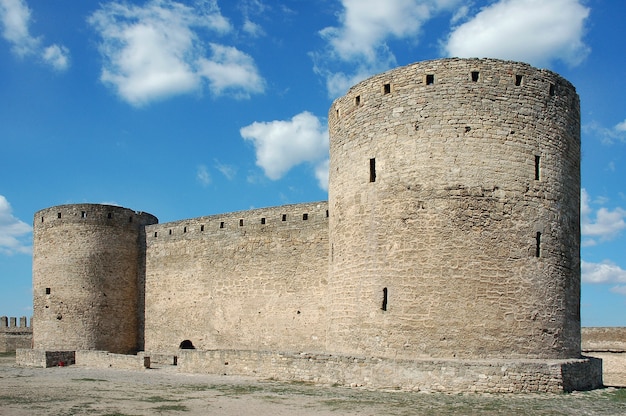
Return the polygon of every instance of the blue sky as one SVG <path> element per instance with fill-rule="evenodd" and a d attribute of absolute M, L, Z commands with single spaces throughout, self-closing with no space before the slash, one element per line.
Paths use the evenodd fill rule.
<path fill-rule="evenodd" d="M 581 98 L 582 130 L 582 322 L 584 326 L 626 326 L 626 31 L 626 3 L 619 0 L 255 0 L 142 1 L 0 0 L 0 285 L 0 316 L 32 315 L 31 286 L 32 217 L 37 210 L 62 203 L 109 203 L 152 213 L 162 222 L 245 209 L 327 199 L 327 114 L 331 101 L 353 84 L 375 73 L 413 62 L 450 56 L 499 58 L 523 61 L 558 72 L 574 84 Z"/>

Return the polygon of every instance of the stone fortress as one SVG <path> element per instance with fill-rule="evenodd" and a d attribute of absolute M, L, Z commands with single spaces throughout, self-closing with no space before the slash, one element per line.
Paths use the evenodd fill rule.
<path fill-rule="evenodd" d="M 172 357 L 181 371 L 201 371 L 377 387 L 456 391 L 556 391 L 594 388 L 602 385 L 601 360 L 581 356 L 580 299 L 580 102 L 573 86 L 557 74 L 521 63 L 489 59 L 453 59 L 420 62 L 391 70 L 358 83 L 332 104 L 329 114 L 330 148 L 329 201 L 250 210 L 159 224 L 156 216 L 120 207 L 94 204 L 61 205 L 35 213 L 33 257 L 34 307 L 33 332 L 34 351 L 77 351 L 102 351 L 151 357 Z M 196 349 L 178 349 L 182 344 Z"/>

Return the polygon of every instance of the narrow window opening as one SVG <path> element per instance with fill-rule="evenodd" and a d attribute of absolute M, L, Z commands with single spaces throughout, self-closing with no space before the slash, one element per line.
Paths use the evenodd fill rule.
<path fill-rule="evenodd" d="M 538 231 L 536 234 L 536 249 L 535 255 L 538 259 L 540 257 L 541 253 L 541 232 Z"/>
<path fill-rule="evenodd" d="M 282 221 L 286 221 L 287 217 L 287 215 L 286 214 L 282 214 Z"/>
<path fill-rule="evenodd" d="M 187 227 L 185 226 L 183 230 L 184 233 L 188 232 L 187 231 Z"/>
<path fill-rule="evenodd" d="M 389 83 L 385 83 L 383 87 L 383 94 L 390 94 L 391 90 L 391 84 Z"/>
<path fill-rule="evenodd" d="M 516 75 L 515 78 L 515 85 L 517 86 L 521 86 L 523 78 L 523 76 L 521 75 Z"/>
<path fill-rule="evenodd" d="M 540 156 L 536 155 L 535 158 L 535 180 L 540 180 Z"/>
<path fill-rule="evenodd" d="M 360 95 L 357 95 L 355 98 L 355 106 L 359 106 L 361 102 L 361 99 Z"/>
<path fill-rule="evenodd" d="M 375 182 L 376 180 L 376 173 L 375 158 L 371 158 L 370 161 L 370 182 Z"/>
<path fill-rule="evenodd" d="M 173 230 L 169 229 L 169 235 L 172 235 L 172 231 Z"/>
<path fill-rule="evenodd" d="M 326 216 L 328 219 L 329 215 L 329 210 L 326 210 Z"/>
<path fill-rule="evenodd" d="M 336 116 L 338 119 L 340 115 L 339 110 L 340 109 L 336 109 Z"/>
<path fill-rule="evenodd" d="M 82 218 L 86 218 L 87 215 L 85 211 L 81 211 L 81 216 Z"/>
<path fill-rule="evenodd" d="M 61 212 L 58 212 L 57 217 L 58 218 L 60 219 L 61 217 Z"/>
<path fill-rule="evenodd" d="M 224 228 L 224 222 L 220 222 L 220 227 L 221 229 Z"/>
<path fill-rule="evenodd" d="M 132 223 L 133 221 L 133 217 L 131 217 L 133 216 L 129 217 L 129 223 Z"/>
<path fill-rule="evenodd" d="M 549 94 L 550 96 L 554 96 L 556 91 L 556 89 L 555 85 L 551 83 L 549 89 Z"/>
<path fill-rule="evenodd" d="M 266 222 L 266 218 L 264 217 L 262 218 L 261 219 L 261 224 L 265 224 Z"/>
<path fill-rule="evenodd" d="M 479 71 L 472 71 L 471 74 L 471 78 L 472 82 L 478 82 L 479 78 Z"/>
<path fill-rule="evenodd" d="M 384 311 L 387 311 L 388 293 L 388 290 L 385 286 L 385 288 L 383 288 L 383 297 L 381 309 Z"/>
<path fill-rule="evenodd" d="M 239 221 L 239 226 L 243 226 L 244 222 L 243 218 L 242 220 L 241 218 Z"/>
<path fill-rule="evenodd" d="M 201 225 L 200 227 L 200 231 L 203 232 L 204 230 L 204 225 Z"/>
<path fill-rule="evenodd" d="M 110 219 L 112 218 L 112 213 L 109 212 L 107 215 L 107 218 Z"/>
<path fill-rule="evenodd" d="M 50 288 L 46 288 L 45 290 L 45 294 L 48 295 L 52 294 L 51 293 L 51 289 Z"/>
<path fill-rule="evenodd" d="M 157 238 L 158 234 L 159 233 L 155 231 L 154 233 L 154 237 Z"/>
<path fill-rule="evenodd" d="M 304 213 L 302 219 L 304 220 L 308 220 L 308 213 Z"/>
<path fill-rule="evenodd" d="M 41 220 L 42 224 L 44 222 L 44 218 L 42 215 Z"/>
<path fill-rule="evenodd" d="M 434 74 L 427 74 L 426 77 L 426 85 L 433 85 L 434 83 Z"/>

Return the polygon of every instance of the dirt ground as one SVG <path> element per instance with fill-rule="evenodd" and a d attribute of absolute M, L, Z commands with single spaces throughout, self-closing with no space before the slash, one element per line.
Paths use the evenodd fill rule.
<path fill-rule="evenodd" d="M 280 416 L 287 415 L 318 416 L 335 415 L 503 415 L 626 415 L 626 389 L 611 388 L 566 394 L 454 394 L 390 391 L 373 391 L 361 389 L 310 385 L 305 383 L 284 383 L 273 381 L 260 381 L 242 377 L 177 373 L 175 367 L 132 371 L 128 370 L 96 369 L 74 366 L 43 369 L 16 367 L 14 354 L 0 354 L 0 415 L 201 415 L 237 416 L 242 415 Z"/>

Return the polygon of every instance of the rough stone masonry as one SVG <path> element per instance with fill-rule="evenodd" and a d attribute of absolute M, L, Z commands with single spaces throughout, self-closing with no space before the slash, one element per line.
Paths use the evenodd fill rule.
<path fill-rule="evenodd" d="M 580 306 L 580 128 L 579 99 L 573 86 L 557 74 L 521 63 L 488 59 L 440 59 L 400 67 L 362 81 L 333 103 L 329 113 L 330 151 L 329 201 L 265 208 L 158 224 L 157 217 L 120 207 L 91 204 L 62 205 L 36 212 L 34 222 L 34 348 L 40 350 L 99 350 L 122 354 L 134 353 L 179 356 L 179 367 L 186 371 L 231 372 L 283 379 L 302 379 L 350 385 L 456 391 L 548 391 L 593 388 L 602 384 L 600 361 L 581 357 Z M 195 349 L 178 350 L 182 343 Z"/>

